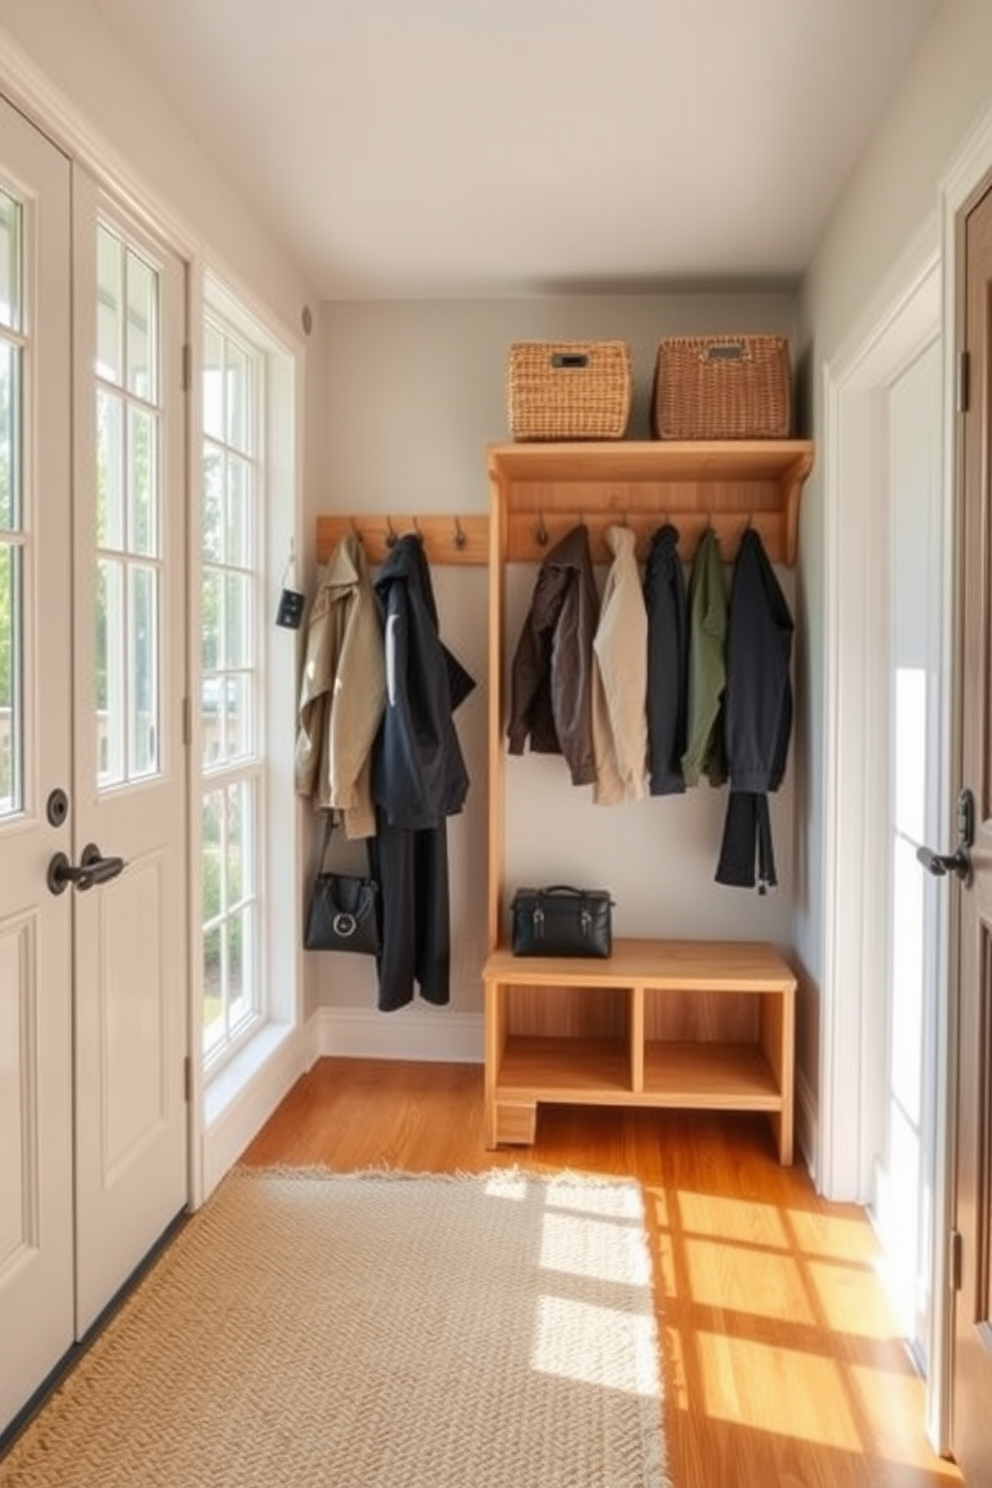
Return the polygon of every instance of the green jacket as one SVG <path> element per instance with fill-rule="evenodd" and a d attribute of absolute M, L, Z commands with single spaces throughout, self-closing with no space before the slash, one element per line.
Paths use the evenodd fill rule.
<path fill-rule="evenodd" d="M 689 585 L 689 652 L 686 750 L 681 759 L 686 786 L 696 786 L 703 774 L 714 787 L 725 783 L 727 776 L 721 705 L 726 682 L 725 649 L 727 626 L 727 597 L 716 533 L 708 526 L 700 538 L 693 561 Z"/>

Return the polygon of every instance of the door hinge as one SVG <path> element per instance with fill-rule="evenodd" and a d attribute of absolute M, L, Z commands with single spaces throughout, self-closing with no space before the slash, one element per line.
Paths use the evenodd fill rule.
<path fill-rule="evenodd" d="M 187 1104 L 191 1102 L 192 1098 L 192 1067 L 190 1057 L 187 1055 L 184 1059 L 184 1099 Z"/>
<path fill-rule="evenodd" d="M 950 1232 L 950 1279 L 951 1289 L 956 1292 L 960 1290 L 962 1283 L 962 1234 L 955 1229 Z"/>
<path fill-rule="evenodd" d="M 184 343 L 182 350 L 182 392 L 189 392 L 192 382 L 192 349 L 190 343 Z"/>
<path fill-rule="evenodd" d="M 963 350 L 958 353 L 957 370 L 956 405 L 959 413 L 967 413 L 969 409 L 970 397 L 970 354 L 967 350 Z"/>
<path fill-rule="evenodd" d="M 191 743 L 191 706 L 189 697 L 185 696 L 182 701 L 182 741 L 184 746 L 188 747 Z"/>

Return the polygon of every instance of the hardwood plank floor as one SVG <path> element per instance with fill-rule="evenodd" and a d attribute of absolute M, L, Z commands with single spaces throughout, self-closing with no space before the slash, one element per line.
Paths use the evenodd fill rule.
<path fill-rule="evenodd" d="M 874 1269 L 877 1253 L 873 1232 L 859 1207 L 831 1205 L 817 1197 L 804 1167 L 780 1167 L 767 1121 L 760 1116 L 579 1108 L 540 1108 L 536 1146 L 487 1152 L 483 1144 L 483 1075 L 481 1066 L 323 1059 L 300 1080 L 242 1157 L 249 1164 L 326 1165 L 343 1172 L 383 1166 L 412 1171 L 478 1171 L 505 1165 L 540 1171 L 572 1170 L 637 1177 L 644 1190 L 654 1262 L 658 1329 L 664 1353 L 665 1421 L 673 1488 L 944 1488 L 963 1482 L 955 1467 L 932 1454 L 923 1433 L 923 1387 L 898 1336 Z"/>

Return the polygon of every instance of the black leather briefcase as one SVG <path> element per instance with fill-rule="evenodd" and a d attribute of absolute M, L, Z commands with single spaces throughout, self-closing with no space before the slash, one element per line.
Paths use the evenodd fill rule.
<path fill-rule="evenodd" d="M 611 895 L 606 891 L 583 889 L 562 885 L 540 888 L 521 888 L 515 893 L 511 907 L 511 950 L 515 956 L 571 956 L 608 958 L 612 951 Z"/>

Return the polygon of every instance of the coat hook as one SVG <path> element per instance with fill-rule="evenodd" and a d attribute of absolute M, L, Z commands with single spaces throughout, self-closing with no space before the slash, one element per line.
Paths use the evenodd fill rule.
<path fill-rule="evenodd" d="M 386 519 L 387 531 L 385 542 L 386 547 L 391 550 L 396 544 L 398 540 L 398 535 L 392 525 L 391 518 L 387 515 Z"/>
<path fill-rule="evenodd" d="M 546 546 L 549 540 L 549 535 L 545 526 L 543 514 L 539 512 L 538 519 L 538 524 L 535 535 L 537 544 L 542 547 Z"/>
<path fill-rule="evenodd" d="M 424 535 L 420 528 L 417 516 L 414 514 L 412 518 L 413 528 L 416 539 L 423 545 L 424 540 Z"/>
<path fill-rule="evenodd" d="M 464 548 L 466 543 L 466 535 L 460 524 L 459 516 L 455 515 L 454 520 L 454 545 L 456 549 L 460 550 Z"/>

